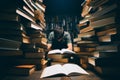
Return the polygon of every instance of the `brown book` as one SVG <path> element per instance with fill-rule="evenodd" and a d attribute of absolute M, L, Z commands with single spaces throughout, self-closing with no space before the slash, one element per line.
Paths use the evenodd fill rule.
<path fill-rule="evenodd" d="M 120 75 L 119 71 L 120 73 L 120 68 L 118 67 L 114 67 L 108 66 L 110 67 L 103 67 L 97 66 L 93 69 L 96 69 L 94 70 L 98 72 L 97 73 L 103 76 L 111 76 L 112 79 L 114 76 L 114 80 L 115 78 L 120 76 Z M 114 74 L 113 75 L 113 73 L 114 73 Z"/>
<path fill-rule="evenodd" d="M 97 42 L 98 40 L 98 36 L 94 35 L 96 36 L 86 37 L 81 37 L 81 41 L 92 41 Z"/>
<path fill-rule="evenodd" d="M 63 55 L 59 54 L 48 54 L 48 58 L 50 58 L 54 60 L 61 59 L 63 58 Z"/>
<path fill-rule="evenodd" d="M 104 4 L 109 2 L 109 0 L 93 0 L 95 1 L 91 0 L 90 5 L 91 6 L 95 9 L 101 6 L 101 5 L 105 5 Z"/>
<path fill-rule="evenodd" d="M 85 28 L 80 30 L 80 33 L 83 33 L 94 30 L 94 28 L 90 26 L 89 26 Z"/>
<path fill-rule="evenodd" d="M 89 14 L 89 13 L 92 8 L 89 4 L 90 4 L 91 0 L 86 0 L 86 2 L 84 3 L 82 11 L 81 16 L 84 17 L 88 14 Z"/>
<path fill-rule="evenodd" d="M 34 12 L 35 8 L 31 5 L 30 1 L 26 0 L 23 0 L 25 4 L 29 7 L 32 12 Z"/>
<path fill-rule="evenodd" d="M 96 47 L 96 50 L 102 52 L 118 52 L 119 50 L 119 44 L 109 44 L 105 45 L 100 45 Z"/>
<path fill-rule="evenodd" d="M 95 51 L 95 48 L 93 47 L 80 47 L 80 52 L 91 52 Z"/>
<path fill-rule="evenodd" d="M 26 4 L 25 6 L 24 4 L 23 9 L 27 12 L 32 16 L 34 17 L 34 13 Z"/>
<path fill-rule="evenodd" d="M 88 57 L 88 63 L 92 65 L 92 66 L 96 66 L 96 61 L 94 61 L 98 58 L 96 57 Z"/>
<path fill-rule="evenodd" d="M 46 6 L 39 0 L 36 0 L 35 3 L 37 7 L 38 5 L 38 9 L 39 7 L 44 13 L 45 11 Z"/>
<path fill-rule="evenodd" d="M 103 57 L 110 57 L 114 56 L 118 54 L 117 52 L 103 52 L 95 51 L 91 53 L 93 56 L 94 57 L 100 58 Z"/>
<path fill-rule="evenodd" d="M 100 41 L 98 42 L 113 42 L 111 38 L 111 35 L 106 35 L 102 36 L 99 36 L 98 40 Z"/>
<path fill-rule="evenodd" d="M 2 29 L 4 30 L 0 30 L 0 35 L 12 35 L 17 36 L 21 36 L 26 34 L 26 32 L 21 30 L 8 30 Z"/>
<path fill-rule="evenodd" d="M 11 50 L 19 50 L 21 45 L 21 42 L 13 40 L 2 38 L 0 38 L 0 49 Z"/>
<path fill-rule="evenodd" d="M 20 50 L 0 50 L 0 56 L 19 56 L 23 55 L 23 52 Z"/>
<path fill-rule="evenodd" d="M 117 28 L 111 28 L 113 29 L 109 29 L 97 32 L 97 34 L 96 32 L 97 36 L 108 35 L 113 35 L 117 33 Z"/>
<path fill-rule="evenodd" d="M 95 30 L 91 30 L 93 31 L 90 31 L 83 33 L 78 34 L 78 37 L 90 37 L 96 35 L 96 31 Z"/>
<path fill-rule="evenodd" d="M 91 14 L 90 17 L 84 18 L 84 19 L 79 22 L 82 23 L 83 23 L 90 20 L 91 19 L 102 16 L 107 13 L 111 11 L 116 9 L 117 7 L 117 5 L 115 4 L 111 4 L 113 5 L 106 6 L 100 10 L 96 11 L 96 12 Z"/>
<path fill-rule="evenodd" d="M 14 60 L 16 61 L 14 62 L 21 64 L 32 64 L 37 65 L 41 65 L 41 59 L 39 58 L 18 58 Z"/>
<path fill-rule="evenodd" d="M 90 47 L 88 48 L 92 47 L 90 48 L 98 46 L 99 44 L 94 41 L 80 41 L 76 43 L 78 44 L 77 45 L 80 47 Z"/>
<path fill-rule="evenodd" d="M 110 12 L 105 14 L 101 16 L 97 16 L 91 19 L 90 18 L 90 22 L 92 22 L 103 19 L 108 18 L 112 16 L 117 16 L 115 17 L 119 16 L 116 14 L 119 13 L 115 10 L 111 11 Z"/>
<path fill-rule="evenodd" d="M 21 20 L 21 19 L 20 15 L 19 15 L 15 13 L 9 13 L 9 16 L 8 13 L 0 13 L 0 20 L 3 21 L 15 21 L 20 22 Z"/>
<path fill-rule="evenodd" d="M 0 35 L 3 39 L 4 38 L 17 41 L 24 43 L 30 43 L 31 41 L 30 42 L 30 37 L 26 36 L 21 36 L 13 35 L 7 34 L 9 35 Z"/>
<path fill-rule="evenodd" d="M 116 66 L 120 66 L 116 64 L 120 64 L 119 59 L 119 54 L 115 54 L 115 55 L 107 57 L 89 57 L 88 59 L 88 63 L 94 66 L 103 66 L 101 67 L 105 66 L 104 67 Z"/>
<path fill-rule="evenodd" d="M 42 51 L 37 53 L 31 52 L 30 52 L 26 53 L 28 52 L 24 53 L 26 59 L 27 58 L 41 58 L 41 60 L 44 56 L 46 54 Z"/>
<path fill-rule="evenodd" d="M 11 75 L 23 75 L 28 76 L 35 72 L 35 65 L 19 65 L 15 66 L 13 68 L 9 69 L 7 73 Z"/>
<path fill-rule="evenodd" d="M 21 23 L 13 21 L 0 21 L 0 30 L 7 30 L 5 29 L 10 30 L 18 30 L 25 31 L 25 28 Z"/>
<path fill-rule="evenodd" d="M 112 24 L 116 23 L 116 18 L 111 16 L 112 17 L 110 17 L 103 19 L 95 21 L 90 23 L 90 26 L 94 27 L 92 28 L 97 28 L 101 27 Z"/>

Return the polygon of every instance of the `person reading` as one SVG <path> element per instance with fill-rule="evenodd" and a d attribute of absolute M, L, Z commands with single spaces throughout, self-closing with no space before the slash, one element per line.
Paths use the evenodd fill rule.
<path fill-rule="evenodd" d="M 48 50 L 61 49 L 66 48 L 64 49 L 72 50 L 72 44 L 71 37 L 69 33 L 70 32 L 64 31 L 64 29 L 63 28 L 58 25 L 57 25 L 55 29 L 51 32 L 50 33 L 48 37 L 48 43 L 47 48 Z"/>

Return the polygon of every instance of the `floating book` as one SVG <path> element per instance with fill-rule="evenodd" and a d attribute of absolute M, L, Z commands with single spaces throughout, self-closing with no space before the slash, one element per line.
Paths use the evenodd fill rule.
<path fill-rule="evenodd" d="M 56 54 L 57 53 L 62 54 L 67 53 L 71 54 L 75 54 L 75 52 L 71 50 L 65 49 L 60 49 L 62 50 L 56 49 L 54 50 L 52 50 L 47 53 L 50 54 Z"/>
<path fill-rule="evenodd" d="M 51 77 L 57 76 L 61 76 L 64 75 L 62 76 L 67 75 L 71 75 L 69 76 L 73 75 L 77 75 L 86 74 L 90 74 L 87 72 L 79 66 L 75 64 L 66 63 L 68 64 L 60 65 L 62 64 L 57 64 L 52 66 L 46 67 L 43 71 L 40 77 L 40 78 Z"/>

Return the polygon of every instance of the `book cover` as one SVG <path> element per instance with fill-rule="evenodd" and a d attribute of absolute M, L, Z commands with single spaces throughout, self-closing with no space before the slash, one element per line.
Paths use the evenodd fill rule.
<path fill-rule="evenodd" d="M 78 75 L 84 74 L 88 74 L 86 75 L 90 74 L 84 70 L 84 69 L 79 66 L 75 64 L 68 63 L 63 65 L 59 64 L 53 65 L 45 68 L 42 73 L 40 77 L 41 78 L 50 77 L 57 76 L 68 75 L 72 76 L 70 75 L 76 75 L 80 74 Z"/>

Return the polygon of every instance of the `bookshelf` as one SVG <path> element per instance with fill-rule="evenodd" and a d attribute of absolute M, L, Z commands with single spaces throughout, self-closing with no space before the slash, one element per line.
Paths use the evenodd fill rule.
<path fill-rule="evenodd" d="M 119 65 L 119 43 L 120 45 L 119 38 L 119 25 L 120 27 L 119 20 L 120 17 L 119 14 L 120 7 L 118 6 L 120 3 L 118 0 L 87 0 L 82 4 L 83 8 L 81 15 L 83 18 L 84 19 L 80 20 L 78 25 L 77 25 L 79 29 L 80 33 L 78 34 L 78 38 L 76 38 L 74 39 L 74 43 L 78 45 L 76 46 L 80 48 L 80 50 L 83 49 L 80 47 L 88 48 L 92 47 L 96 48 L 92 51 L 88 51 L 87 50 L 86 55 L 81 54 L 82 52 L 81 50 L 80 52 L 79 50 L 78 55 L 80 55 L 81 59 L 80 58 L 81 63 L 80 63 L 85 69 L 86 67 L 88 68 L 91 66 L 97 73 L 103 76 L 118 76 L 119 74 L 118 70 L 119 71 L 120 70 Z M 90 41 L 92 42 L 92 46 L 87 42 Z M 84 39 L 86 41 L 84 45 L 82 42 L 83 42 Z M 94 31 L 94 35 L 91 33 L 89 32 Z M 90 22 L 89 23 L 89 24 L 86 23 Z M 94 47 L 93 45 L 94 43 Z M 88 33 L 90 34 L 87 34 Z"/>
<path fill-rule="evenodd" d="M 12 66 L 21 65 L 33 65 L 34 67 L 30 73 L 25 73 L 27 75 L 31 74 L 30 75 L 36 70 L 41 69 L 41 59 L 42 59 L 44 55 L 46 50 L 47 42 L 45 31 L 45 27 L 46 25 L 44 17 L 45 8 L 46 8 L 44 4 L 39 0 L 14 0 L 12 1 L 6 0 L 2 1 L 1 0 L 0 7 L 0 45 L 0 57 L 3 62 L 1 63 L 0 68 L 7 69 L 7 66 L 9 69 L 9 67 L 12 68 Z M 5 64 L 4 63 L 4 61 L 9 61 L 9 63 Z M 10 71 L 12 72 L 12 70 L 14 74 L 14 69 L 11 69 Z M 4 66 L 2 65 L 6 66 L 6 68 L 1 67 Z M 25 72 L 23 69 L 23 75 L 24 73 Z M 40 6 L 42 7 L 39 7 Z M 19 70 L 18 71 L 19 73 Z"/>

